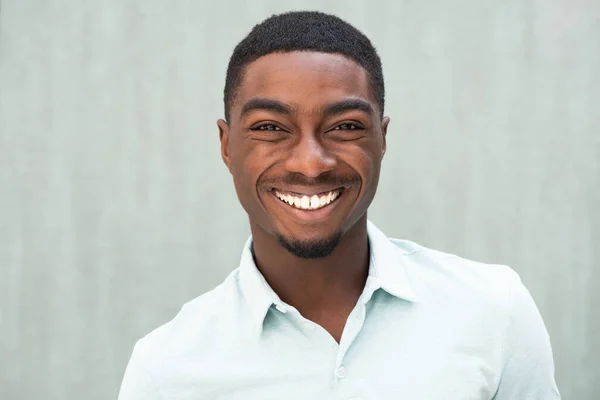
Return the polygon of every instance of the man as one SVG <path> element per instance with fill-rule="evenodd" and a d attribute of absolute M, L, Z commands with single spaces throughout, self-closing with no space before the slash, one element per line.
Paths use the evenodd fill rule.
<path fill-rule="evenodd" d="M 380 59 L 367 37 L 337 17 L 315 12 L 294 12 L 271 17 L 255 27 L 235 49 L 228 67 L 225 89 L 225 120 L 218 120 L 222 157 L 233 178 L 238 197 L 249 217 L 252 236 L 243 250 L 240 266 L 220 286 L 185 305 L 173 320 L 137 342 L 121 387 L 120 400 L 271 399 L 451 399 L 544 400 L 561 398 L 554 382 L 553 360 L 548 335 L 533 300 L 515 272 L 505 266 L 485 265 L 387 237 L 367 219 L 367 210 L 375 196 L 390 118 L 384 116 L 384 85 Z"/>

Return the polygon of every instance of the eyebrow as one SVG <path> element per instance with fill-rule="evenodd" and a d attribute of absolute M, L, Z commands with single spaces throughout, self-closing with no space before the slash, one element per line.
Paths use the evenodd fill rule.
<path fill-rule="evenodd" d="M 289 105 L 276 100 L 264 98 L 253 98 L 244 104 L 241 111 L 241 117 L 253 111 L 258 110 L 270 111 L 289 116 L 293 114 L 294 112 L 293 108 Z M 373 107 L 366 101 L 359 99 L 348 99 L 326 105 L 323 110 L 323 114 L 327 116 L 343 114 L 344 112 L 357 110 L 370 114 L 374 112 Z"/>
<path fill-rule="evenodd" d="M 370 114 L 374 112 L 373 107 L 367 102 L 363 100 L 359 99 L 349 99 L 327 105 L 324 109 L 324 115 L 336 115 L 341 114 L 348 111 L 353 111 L 355 110 L 364 112 Z"/>
<path fill-rule="evenodd" d="M 279 101 L 270 99 L 262 98 L 253 98 L 244 104 L 241 111 L 241 116 L 243 116 L 251 112 L 251 111 L 260 110 L 270 111 L 286 115 L 291 115 L 293 111 L 292 107 L 286 104 Z"/>

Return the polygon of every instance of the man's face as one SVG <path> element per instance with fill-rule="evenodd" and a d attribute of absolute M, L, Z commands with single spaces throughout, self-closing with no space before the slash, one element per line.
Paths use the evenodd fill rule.
<path fill-rule="evenodd" d="M 255 235 L 257 229 L 278 239 L 281 245 L 297 256 L 305 258 L 314 258 L 328 256 L 343 236 L 360 219 L 364 217 L 376 191 L 385 144 L 385 136 L 389 118 L 382 119 L 365 70 L 358 64 L 340 55 L 312 52 L 271 53 L 247 65 L 244 76 L 230 110 L 230 122 L 219 121 L 222 157 L 233 176 L 236 191 L 242 205 L 248 214 Z"/>

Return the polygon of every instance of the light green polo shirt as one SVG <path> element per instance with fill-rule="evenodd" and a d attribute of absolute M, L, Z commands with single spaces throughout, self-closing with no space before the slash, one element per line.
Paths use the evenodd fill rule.
<path fill-rule="evenodd" d="M 254 264 L 250 249 L 251 237 L 245 245 L 240 264 L 220 286 L 186 304 L 174 319 L 137 342 L 123 380 L 119 400 L 206 400 L 293 399 L 379 400 L 396 399 L 419 400 L 551 400 L 560 398 L 554 379 L 554 366 L 548 334 L 533 300 L 515 272 L 506 266 L 483 264 L 429 249 L 408 241 L 389 239 L 369 221 L 368 230 L 371 252 L 369 275 L 363 292 L 348 319 L 339 345 L 322 327 L 306 319 L 293 307 L 281 301 L 267 283 Z"/>

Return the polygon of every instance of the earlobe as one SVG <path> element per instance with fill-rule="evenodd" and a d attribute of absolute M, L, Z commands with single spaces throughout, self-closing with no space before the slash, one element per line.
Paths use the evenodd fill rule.
<path fill-rule="evenodd" d="M 221 144 L 221 156 L 223 161 L 231 173 L 231 158 L 229 148 L 229 127 L 227 122 L 222 119 L 217 120 L 217 124 L 219 131 L 219 137 Z"/>
<path fill-rule="evenodd" d="M 386 145 L 387 129 L 390 122 L 390 118 L 388 117 L 384 117 L 382 121 L 382 141 L 383 139 L 382 146 L 382 158 L 386 151 Z"/>

